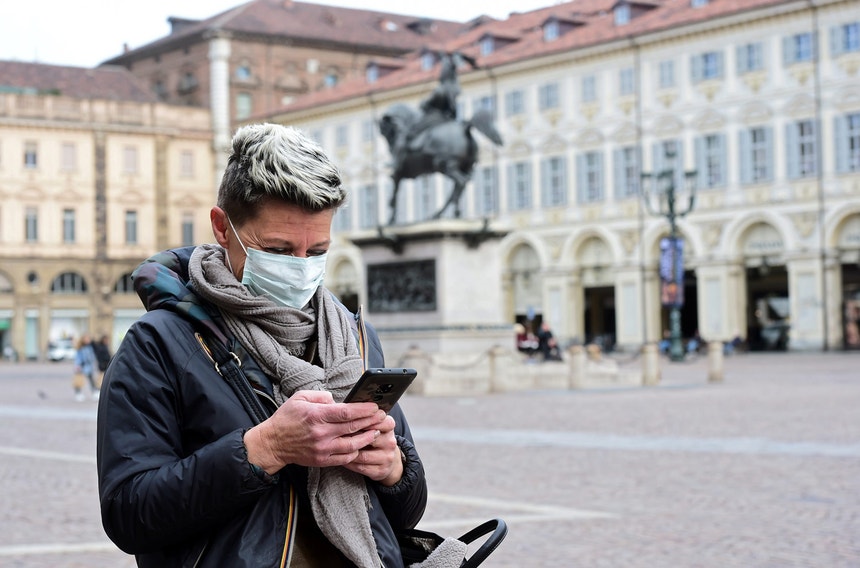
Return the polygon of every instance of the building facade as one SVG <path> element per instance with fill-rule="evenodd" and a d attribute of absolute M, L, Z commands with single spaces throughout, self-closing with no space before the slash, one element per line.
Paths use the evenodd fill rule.
<path fill-rule="evenodd" d="M 500 273 L 487 275 L 486 286 L 502 285 L 505 314 L 511 323 L 547 321 L 562 342 L 596 342 L 631 349 L 661 339 L 668 327 L 668 311 L 661 300 L 661 244 L 669 234 L 664 191 L 644 185 L 643 172 L 672 180 L 680 210 L 688 207 L 691 194 L 688 181 L 696 182 L 693 209 L 677 221 L 683 245 L 682 335 L 726 342 L 740 336 L 751 349 L 822 350 L 858 347 L 860 305 L 860 21 L 855 0 L 662 0 L 577 0 L 495 21 L 485 21 L 443 46 L 475 58 L 480 68 L 460 68 L 459 116 L 467 120 L 479 107 L 492 109 L 505 143 L 500 149 L 481 138 L 479 161 L 464 198 L 465 217 L 489 219 L 493 228 L 509 231 L 500 248 Z M 381 76 L 374 73 L 298 99 L 270 119 L 303 128 L 316 137 L 339 163 L 353 194 L 350 204 L 334 217 L 338 243 L 329 262 L 327 284 L 346 299 L 366 303 L 365 265 L 353 240 L 372 236 L 388 217 L 390 153 L 376 126 L 382 113 L 395 102 L 416 106 L 434 87 L 440 70 L 433 49 L 416 52 L 402 68 Z M 451 182 L 437 174 L 407 182 L 399 194 L 398 223 L 424 222 L 442 203 Z"/>
<path fill-rule="evenodd" d="M 46 359 L 49 344 L 80 337 L 109 335 L 115 348 L 128 326 L 143 312 L 140 301 L 131 288 L 130 272 L 145 258 L 160 249 L 212 240 L 207 214 L 216 196 L 209 111 L 160 103 L 138 79 L 121 67 L 90 69 L 0 61 L 0 343 L 6 356 L 32 360 Z"/>
<path fill-rule="evenodd" d="M 344 81 L 364 74 L 368 63 L 377 60 L 397 65 L 396 58 L 428 44 L 439 43 L 454 37 L 464 27 L 462 23 L 434 20 L 412 16 L 329 6 L 289 0 L 253 0 L 204 20 L 170 19 L 172 30 L 169 35 L 107 60 L 104 65 L 122 65 L 145 82 L 162 102 L 210 108 L 218 173 L 226 165 L 224 154 L 236 125 L 255 116 L 265 116 L 301 95 L 330 89 Z"/>

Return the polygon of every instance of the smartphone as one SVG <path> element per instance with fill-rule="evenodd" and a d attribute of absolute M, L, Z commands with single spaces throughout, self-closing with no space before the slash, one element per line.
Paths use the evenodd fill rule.
<path fill-rule="evenodd" d="M 417 375 L 417 370 L 408 368 L 372 368 L 366 370 L 355 384 L 343 402 L 374 402 L 388 414 L 397 401 L 405 392 Z"/>

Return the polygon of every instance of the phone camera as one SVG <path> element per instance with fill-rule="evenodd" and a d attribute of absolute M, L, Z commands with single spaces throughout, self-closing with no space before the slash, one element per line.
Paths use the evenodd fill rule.
<path fill-rule="evenodd" d="M 389 383 L 390 384 L 385 384 L 379 385 L 375 392 L 378 394 L 384 394 L 389 392 L 393 389 L 394 385 Z"/>

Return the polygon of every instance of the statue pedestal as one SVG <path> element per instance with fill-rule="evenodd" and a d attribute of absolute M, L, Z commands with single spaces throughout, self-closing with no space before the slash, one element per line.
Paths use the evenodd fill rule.
<path fill-rule="evenodd" d="M 488 392 L 492 390 L 494 348 L 514 348 L 512 323 L 504 321 L 498 249 L 500 239 L 506 233 L 493 231 L 484 222 L 453 219 L 385 228 L 377 236 L 353 239 L 363 254 L 368 294 L 365 310 L 367 319 L 377 330 L 384 347 L 388 366 L 415 367 L 419 373 L 409 392 L 428 394 L 460 394 Z"/>

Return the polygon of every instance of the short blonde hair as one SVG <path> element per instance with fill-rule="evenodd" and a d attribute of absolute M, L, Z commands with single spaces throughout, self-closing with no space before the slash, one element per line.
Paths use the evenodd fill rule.
<path fill-rule="evenodd" d="M 244 126 L 237 130 L 232 140 L 232 148 L 218 193 L 218 206 L 225 210 L 234 223 L 241 224 L 247 219 L 255 216 L 258 208 L 268 199 L 275 199 L 294 204 L 311 211 L 318 211 L 339 207 L 347 199 L 339 172 L 317 143 L 298 129 L 277 124 L 265 123 Z"/>

